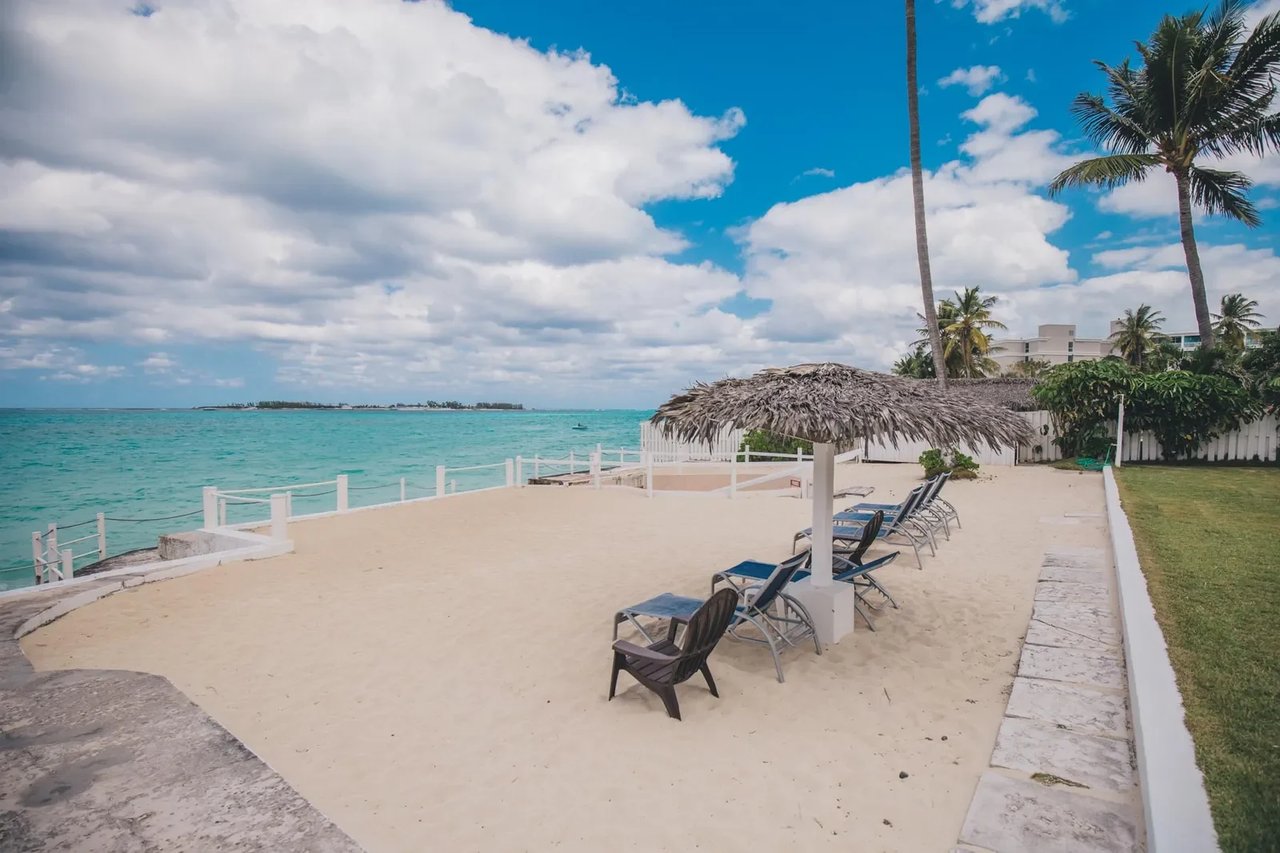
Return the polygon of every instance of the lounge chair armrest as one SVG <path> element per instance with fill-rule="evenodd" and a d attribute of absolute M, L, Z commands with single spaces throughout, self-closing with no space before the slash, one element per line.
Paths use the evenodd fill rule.
<path fill-rule="evenodd" d="M 613 650 L 622 654 L 659 662 L 669 662 L 679 660 L 678 656 L 667 655 L 635 644 L 624 640 L 618 640 L 613 643 Z"/>

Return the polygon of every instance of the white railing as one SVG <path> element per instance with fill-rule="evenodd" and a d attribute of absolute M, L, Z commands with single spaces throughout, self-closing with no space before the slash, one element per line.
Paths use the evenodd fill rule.
<path fill-rule="evenodd" d="M 648 421 L 640 423 L 641 431 L 641 450 L 651 453 L 657 459 L 675 462 L 692 461 L 717 461 L 726 462 L 739 452 L 746 431 L 725 426 L 711 441 L 702 443 L 683 442 L 671 437 Z"/>

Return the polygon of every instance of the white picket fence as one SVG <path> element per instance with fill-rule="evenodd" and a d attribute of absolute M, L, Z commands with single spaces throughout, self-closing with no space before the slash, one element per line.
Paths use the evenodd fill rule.
<path fill-rule="evenodd" d="M 1273 414 L 1242 425 L 1239 429 L 1228 432 L 1204 444 L 1192 458 L 1207 461 L 1251 461 L 1276 462 L 1280 442 L 1280 420 Z M 1034 431 L 1034 442 L 1019 449 L 1019 462 L 1055 461 L 1064 457 L 1054 440 L 1057 436 L 1049 411 L 1024 412 Z M 1126 431 L 1120 445 L 1120 461 L 1125 462 L 1155 462 L 1164 460 L 1161 445 L 1151 431 Z M 1109 434 L 1114 437 L 1115 429 L 1111 424 Z"/>
<path fill-rule="evenodd" d="M 651 423 L 645 421 L 640 423 L 641 439 L 641 449 L 658 462 L 708 461 L 727 462 L 732 460 L 738 452 L 745 434 L 744 430 L 725 427 L 711 442 L 703 443 L 682 442 L 668 436 Z"/>

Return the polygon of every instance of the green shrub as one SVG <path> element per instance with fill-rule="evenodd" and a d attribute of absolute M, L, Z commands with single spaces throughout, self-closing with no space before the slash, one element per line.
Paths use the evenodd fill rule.
<path fill-rule="evenodd" d="M 930 449 L 921 454 L 918 460 L 925 470 L 925 477 L 930 478 L 942 473 L 950 471 L 953 479 L 976 479 L 979 468 L 978 463 L 971 457 L 953 448 L 948 450 Z"/>
<path fill-rule="evenodd" d="M 920 455 L 919 460 L 920 464 L 924 467 L 926 477 L 933 477 L 949 469 L 941 450 L 935 449 L 929 449 Z"/>
<path fill-rule="evenodd" d="M 738 452 L 749 447 L 752 452 L 794 455 L 798 450 L 810 456 L 813 452 L 813 443 L 810 441 L 782 436 L 762 430 L 752 430 L 745 435 Z"/>

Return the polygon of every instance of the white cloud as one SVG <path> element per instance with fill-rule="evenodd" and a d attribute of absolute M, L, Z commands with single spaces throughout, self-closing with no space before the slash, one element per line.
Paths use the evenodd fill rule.
<path fill-rule="evenodd" d="M 172 358 L 163 352 L 156 352 L 150 354 L 147 358 L 140 362 L 138 366 L 142 367 L 144 372 L 148 374 L 167 374 L 177 366 L 177 362 Z"/>
<path fill-rule="evenodd" d="M 997 83 L 1003 81 L 1005 77 L 1000 68 L 994 65 L 986 66 L 976 65 L 968 68 L 957 68 L 948 75 L 938 80 L 938 84 L 943 88 L 959 85 L 965 86 L 970 95 L 979 96 L 985 93 Z"/>
<path fill-rule="evenodd" d="M 981 23 L 992 24 L 1010 18 L 1020 17 L 1023 11 L 1033 9 L 1043 11 L 1056 23 L 1063 23 L 1069 16 L 1065 3 L 1060 0 L 953 0 L 952 5 L 956 8 L 972 7 L 975 18 Z"/>
<path fill-rule="evenodd" d="M 713 266 L 668 261 L 687 241 L 656 224 L 645 206 L 659 200 L 715 198 L 732 179 L 733 163 L 718 145 L 744 127 L 741 110 L 699 117 L 678 100 L 639 102 L 623 96 L 611 72 L 582 53 L 539 52 L 526 43 L 478 28 L 441 2 L 254 0 L 173 4 L 146 18 L 86 0 L 57 4 L 24 0 L 7 9 L 6 49 L 20 50 L 25 63 L 0 98 L 6 120 L 0 128 L 0 224 L 11 248 L 0 267 L 0 345 L 45 337 L 154 346 L 206 341 L 240 342 L 277 358 L 284 381 L 360 384 L 520 382 L 542 375 L 559 376 L 566 394 L 580 376 L 615 362 L 624 377 L 668 391 L 673 375 L 735 362 L 735 335 L 750 349 L 748 326 L 715 306 L 740 288 L 736 278 Z"/>
<path fill-rule="evenodd" d="M 813 167 L 802 172 L 800 176 L 813 176 L 829 178 L 834 178 L 836 173 L 832 169 L 821 167 Z"/>

